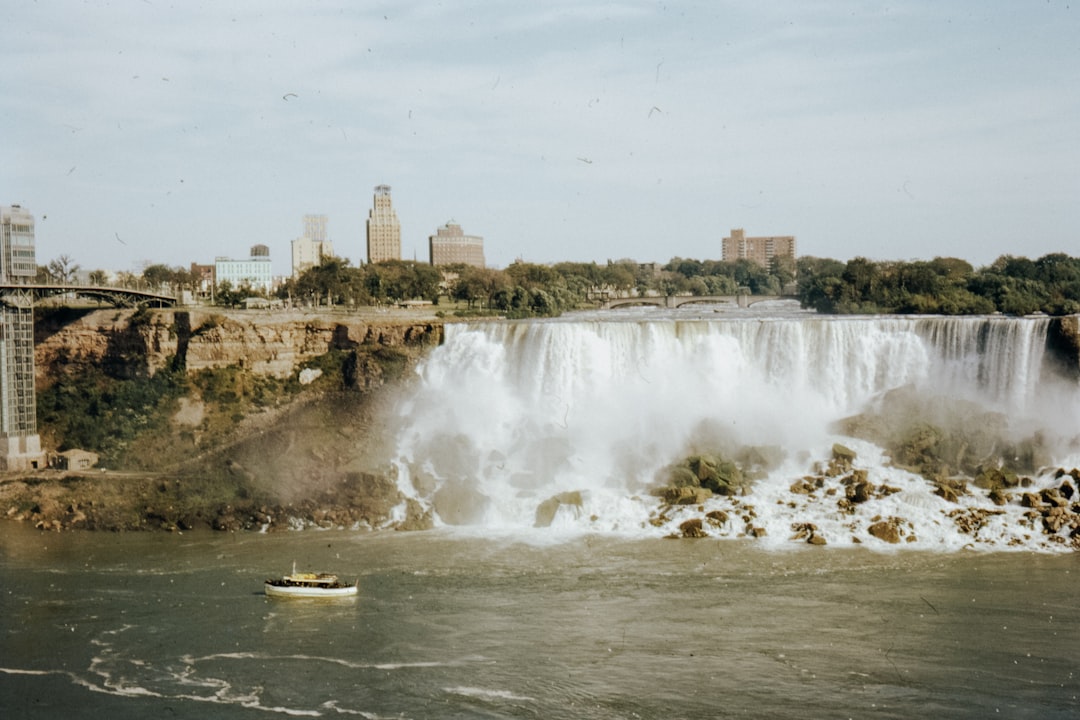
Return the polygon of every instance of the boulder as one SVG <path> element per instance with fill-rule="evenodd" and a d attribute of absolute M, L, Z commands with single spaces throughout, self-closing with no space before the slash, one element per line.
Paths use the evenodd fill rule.
<path fill-rule="evenodd" d="M 582 494 L 578 491 L 561 493 L 546 500 L 537 507 L 534 526 L 538 528 L 545 527 L 550 527 L 560 508 L 565 505 L 573 508 L 575 515 L 580 516 L 583 505 Z"/>
<path fill-rule="evenodd" d="M 428 530 L 434 528 L 434 522 L 432 514 L 430 510 L 425 510 L 414 498 L 406 498 L 406 516 L 405 520 L 396 525 L 395 529 L 405 531 Z"/>
<path fill-rule="evenodd" d="M 832 448 L 832 456 L 827 469 L 824 474 L 829 477 L 836 477 L 852 470 L 853 463 L 857 456 L 855 452 L 849 448 L 839 443 L 835 443 Z"/>
<path fill-rule="evenodd" d="M 669 487 L 663 489 L 661 496 L 665 502 L 671 505 L 688 505 L 701 504 L 713 496 L 712 491 L 706 488 L 696 487 L 687 487 Z"/>
<path fill-rule="evenodd" d="M 713 510 L 706 513 L 706 518 L 710 524 L 717 526 L 722 526 L 728 522 L 728 514 L 722 510 Z"/>
<path fill-rule="evenodd" d="M 877 522 L 869 526 L 868 531 L 870 535 L 883 541 L 892 544 L 898 544 L 901 540 L 901 535 L 900 522 L 895 518 L 891 518 Z"/>
<path fill-rule="evenodd" d="M 961 496 L 968 494 L 966 483 L 963 480 L 954 478 L 940 478 L 935 481 L 935 488 L 934 493 L 949 502 L 956 503 Z"/>
<path fill-rule="evenodd" d="M 997 468 L 981 469 L 973 480 L 974 484 L 978 487 L 988 490 L 1011 488 L 1017 487 L 1021 481 L 1018 475 L 1014 472 Z"/>
<path fill-rule="evenodd" d="M 827 545 L 826 538 L 819 534 L 817 526 L 812 523 L 805 522 L 803 523 L 792 523 L 791 527 L 794 534 L 791 539 L 795 541 L 803 541 L 813 545 Z"/>
<path fill-rule="evenodd" d="M 864 503 L 872 498 L 873 485 L 866 480 L 854 482 L 847 485 L 846 494 L 847 499 L 854 503 Z"/>
<path fill-rule="evenodd" d="M 1030 492 L 1026 492 L 1021 494 L 1021 506 L 1034 509 L 1040 509 L 1042 506 L 1042 502 L 1039 495 Z"/>
<path fill-rule="evenodd" d="M 833 460 L 851 465 L 857 457 L 857 453 L 851 449 L 839 443 L 835 443 L 832 447 L 832 456 Z"/>
<path fill-rule="evenodd" d="M 682 537 L 689 538 L 699 538 L 708 537 L 707 533 L 703 529 L 701 518 L 692 518 L 681 523 L 679 527 Z"/>
<path fill-rule="evenodd" d="M 690 457 L 688 461 L 689 468 L 696 476 L 701 487 L 706 488 L 717 494 L 724 495 L 734 494 L 744 483 L 744 477 L 738 466 L 733 462 L 706 455 Z"/>
<path fill-rule="evenodd" d="M 1044 503 L 1056 507 L 1067 507 L 1069 503 L 1068 499 L 1062 496 L 1057 488 L 1048 488 L 1041 491 L 1040 496 Z"/>

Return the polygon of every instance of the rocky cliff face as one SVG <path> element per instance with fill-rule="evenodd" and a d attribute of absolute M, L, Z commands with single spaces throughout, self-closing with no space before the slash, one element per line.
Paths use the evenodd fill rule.
<path fill-rule="evenodd" d="M 341 316 L 259 311 L 223 313 L 198 310 L 165 310 L 148 312 L 110 309 L 93 311 L 73 319 L 69 314 L 47 318 L 36 325 L 35 356 L 38 388 L 45 387 L 60 373 L 76 373 L 92 365 L 104 368 L 114 377 L 135 377 L 151 375 L 173 360 L 189 371 L 238 365 L 254 373 L 283 378 L 291 376 L 302 364 L 331 350 L 349 350 L 360 346 L 413 347 L 438 344 L 442 337 L 442 324 L 436 321 L 398 319 L 376 322 L 347 315 Z"/>
<path fill-rule="evenodd" d="M 1048 332 L 1048 346 L 1051 351 L 1051 357 L 1066 376 L 1075 379 L 1080 379 L 1080 315 L 1052 318 Z"/>

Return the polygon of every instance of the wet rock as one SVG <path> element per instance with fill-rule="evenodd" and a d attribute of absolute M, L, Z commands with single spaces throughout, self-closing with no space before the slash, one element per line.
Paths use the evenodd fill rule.
<path fill-rule="evenodd" d="M 791 527 L 794 534 L 791 539 L 795 541 L 803 541 L 813 545 L 827 545 L 825 537 L 820 534 L 816 525 L 812 523 L 792 523 Z"/>
<path fill-rule="evenodd" d="M 550 527 L 560 508 L 565 505 L 573 509 L 575 516 L 579 517 L 583 506 L 582 494 L 578 491 L 561 493 L 546 500 L 537 507 L 534 526 L 538 528 L 545 527 Z"/>
<path fill-rule="evenodd" d="M 430 510 L 425 510 L 415 499 L 409 498 L 406 501 L 406 519 L 397 525 L 395 529 L 405 531 L 409 531 L 428 530 L 434 527 L 434 522 L 432 514 Z"/>
<path fill-rule="evenodd" d="M 1040 492 L 1040 499 L 1046 504 L 1057 507 L 1067 507 L 1069 503 L 1067 498 L 1063 497 L 1057 488 L 1046 488 Z"/>
<path fill-rule="evenodd" d="M 1054 534 L 1058 533 L 1063 528 L 1070 524 L 1071 519 L 1070 515 L 1064 507 L 1055 506 L 1047 509 L 1043 517 L 1043 522 L 1046 532 Z"/>
<path fill-rule="evenodd" d="M 889 519 L 876 522 L 868 527 L 868 531 L 870 535 L 878 539 L 891 544 L 898 544 L 902 539 L 901 522 L 898 518 L 889 518 Z"/>
<path fill-rule="evenodd" d="M 702 538 L 708 536 L 703 527 L 701 518 L 692 518 L 681 523 L 679 528 L 683 538 Z"/>
<path fill-rule="evenodd" d="M 995 510 L 989 510 L 978 508 L 955 509 L 947 514 L 952 519 L 960 531 L 966 534 L 977 536 L 978 532 L 984 527 L 990 518 L 1002 515 L 1005 511 Z"/>
<path fill-rule="evenodd" d="M 828 477 L 835 477 L 851 471 L 853 463 L 857 456 L 855 452 L 849 448 L 839 443 L 835 443 L 832 448 L 832 456 L 825 474 Z"/>
<path fill-rule="evenodd" d="M 978 487 L 988 490 L 1014 488 L 1020 485 L 1021 479 L 1015 472 L 1004 470 L 1000 468 L 988 468 L 980 470 L 973 480 L 974 484 Z"/>
<path fill-rule="evenodd" d="M 872 495 L 873 487 L 870 483 L 864 480 L 848 484 L 846 492 L 846 496 L 849 501 L 857 504 L 866 502 L 871 499 Z"/>
<path fill-rule="evenodd" d="M 701 504 L 713 496 L 712 491 L 706 488 L 696 487 L 687 487 L 669 487 L 664 489 L 661 496 L 665 502 L 671 505 L 688 505 Z"/>
<path fill-rule="evenodd" d="M 243 523 L 236 515 L 231 512 L 226 511 L 214 518 L 212 525 L 214 530 L 226 532 L 236 532 L 243 529 Z"/>
<path fill-rule="evenodd" d="M 949 502 L 956 503 L 961 496 L 968 494 L 966 482 L 960 479 L 952 478 L 942 478 L 935 481 L 935 488 L 934 493 Z"/>
<path fill-rule="evenodd" d="M 689 469 L 694 472 L 702 488 L 706 488 L 719 495 L 737 494 L 738 490 L 746 483 L 741 471 L 735 463 L 708 455 L 690 457 L 688 461 Z"/>
<path fill-rule="evenodd" d="M 722 510 L 712 510 L 705 515 L 710 524 L 717 526 L 721 526 L 727 523 L 729 519 L 727 513 Z"/>

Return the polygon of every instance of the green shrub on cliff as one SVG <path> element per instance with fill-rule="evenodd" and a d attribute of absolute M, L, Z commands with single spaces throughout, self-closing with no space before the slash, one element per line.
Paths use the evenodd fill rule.
<path fill-rule="evenodd" d="M 122 460 L 130 443 L 141 434 L 162 430 L 167 424 L 166 410 L 174 405 L 176 399 L 187 392 L 188 386 L 183 372 L 173 369 L 171 363 L 151 377 L 128 379 L 113 378 L 97 367 L 78 377 L 61 376 L 54 384 L 37 395 L 39 427 L 60 451 L 77 448 L 98 452 L 103 466 L 114 465 Z"/>

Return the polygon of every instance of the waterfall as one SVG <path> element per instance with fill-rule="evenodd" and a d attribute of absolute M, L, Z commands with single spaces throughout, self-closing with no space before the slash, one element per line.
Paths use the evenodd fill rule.
<path fill-rule="evenodd" d="M 403 491 L 433 506 L 440 522 L 489 527 L 531 527 L 540 503 L 564 493 L 584 494 L 585 500 L 557 518 L 570 526 L 609 517 L 608 528 L 641 521 L 636 507 L 663 468 L 687 455 L 718 447 L 779 446 L 787 459 L 782 471 L 789 479 L 827 455 L 836 438 L 832 424 L 863 409 L 889 391 L 908 387 L 926 395 L 954 397 L 1006 415 L 1018 425 L 1039 426 L 1048 394 L 1057 398 L 1057 412 L 1047 431 L 1060 422 L 1077 426 L 1080 395 L 1073 385 L 1051 389 L 1043 368 L 1047 326 L 1046 318 L 804 317 L 701 320 L 570 320 L 449 324 L 444 343 L 421 364 L 417 386 L 399 409 L 397 447 Z"/>

